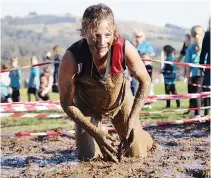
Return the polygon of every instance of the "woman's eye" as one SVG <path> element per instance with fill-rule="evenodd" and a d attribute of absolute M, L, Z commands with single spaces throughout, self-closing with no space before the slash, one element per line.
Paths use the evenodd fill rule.
<path fill-rule="evenodd" d="M 111 34 L 107 34 L 104 36 L 108 37 L 111 37 Z"/>

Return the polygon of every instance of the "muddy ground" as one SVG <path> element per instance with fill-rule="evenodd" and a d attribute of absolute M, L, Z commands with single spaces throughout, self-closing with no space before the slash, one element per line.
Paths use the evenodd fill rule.
<path fill-rule="evenodd" d="M 118 164 L 109 162 L 95 161 L 79 163 L 76 158 L 78 153 L 75 150 L 75 142 L 74 137 L 67 136 L 41 137 L 2 138 L 1 143 L 1 173 L 2 177 L 55 177 L 88 177 L 116 177 L 144 177 L 153 178 L 157 177 L 162 178 L 167 177 L 182 178 L 195 177 L 197 178 L 210 177 L 210 122 L 189 124 L 176 126 L 156 127 L 146 128 L 145 130 L 149 131 L 156 143 L 156 148 L 154 152 L 150 153 L 147 158 L 142 158 L 124 159 L 122 163 Z"/>

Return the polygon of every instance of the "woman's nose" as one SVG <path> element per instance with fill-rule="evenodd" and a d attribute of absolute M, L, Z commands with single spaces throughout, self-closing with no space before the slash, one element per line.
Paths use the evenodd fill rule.
<path fill-rule="evenodd" d="M 105 42 L 106 44 L 106 40 L 105 36 L 101 36 L 99 39 L 99 44 L 102 46 L 104 46 Z"/>

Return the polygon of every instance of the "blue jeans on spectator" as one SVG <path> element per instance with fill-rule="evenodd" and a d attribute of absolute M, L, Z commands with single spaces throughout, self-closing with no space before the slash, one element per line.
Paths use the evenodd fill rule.
<path fill-rule="evenodd" d="M 138 88 L 138 82 L 132 75 L 131 88 L 133 96 L 135 96 Z"/>

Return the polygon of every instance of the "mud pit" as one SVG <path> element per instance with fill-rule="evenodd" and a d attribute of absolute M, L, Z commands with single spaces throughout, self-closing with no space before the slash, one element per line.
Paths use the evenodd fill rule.
<path fill-rule="evenodd" d="M 76 158 L 75 143 L 74 137 L 65 136 L 47 137 L 33 137 L 11 138 L 2 138 L 1 143 L 1 171 L 2 177 L 83 177 L 163 177 L 177 177 L 181 178 L 194 177 L 199 178 L 210 177 L 210 170 L 209 166 L 210 160 L 210 122 L 202 123 L 188 124 L 177 126 L 156 127 L 146 128 L 146 129 L 152 136 L 156 143 L 157 148 L 146 158 L 143 159 L 139 158 L 123 159 L 122 163 L 118 164 L 97 160 L 89 162 L 85 162 L 79 163 Z"/>

